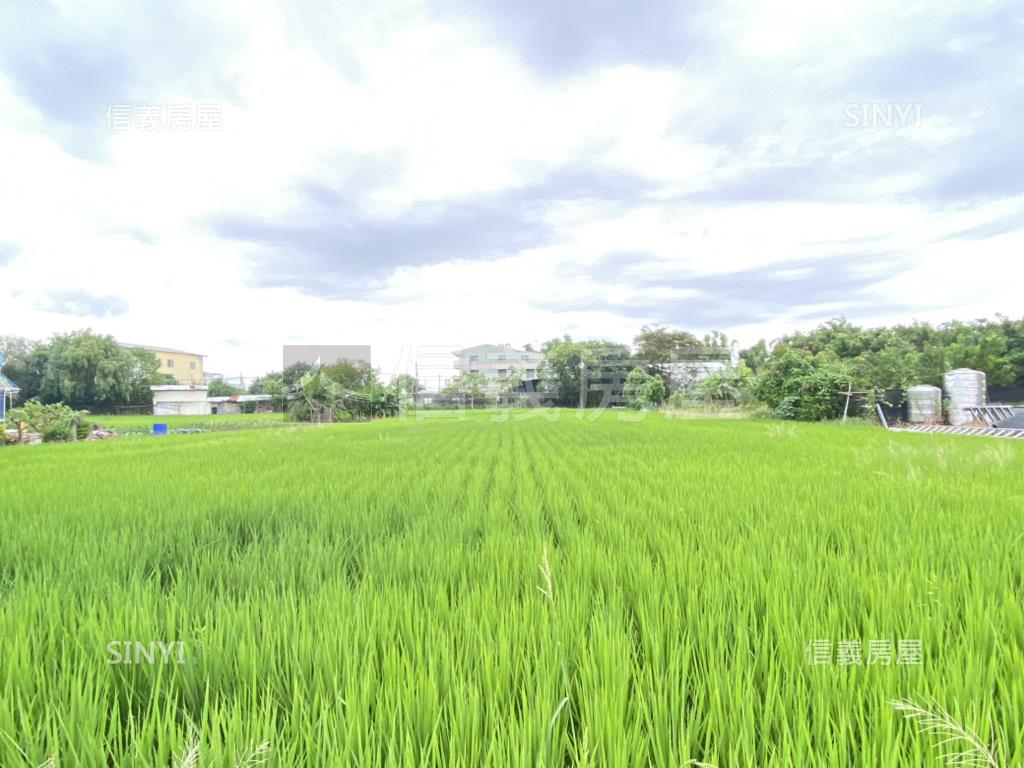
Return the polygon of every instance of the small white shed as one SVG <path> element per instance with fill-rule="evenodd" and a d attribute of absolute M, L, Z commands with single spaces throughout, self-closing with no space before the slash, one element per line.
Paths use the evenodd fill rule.
<path fill-rule="evenodd" d="M 153 397 L 153 415 L 211 415 L 211 407 L 207 397 L 207 387 L 195 385 L 159 385 L 150 387 Z"/>
<path fill-rule="evenodd" d="M 264 412 L 269 410 L 269 405 L 272 399 L 270 395 L 259 394 L 255 395 L 237 395 L 213 397 L 207 398 L 212 414 L 240 414 L 245 412 L 246 404 L 251 404 L 251 410 L 258 412 Z"/>

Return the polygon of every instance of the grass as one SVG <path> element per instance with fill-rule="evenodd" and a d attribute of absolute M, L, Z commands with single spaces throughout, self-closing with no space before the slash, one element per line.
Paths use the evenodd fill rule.
<path fill-rule="evenodd" d="M 1024 445 L 980 438 L 889 433 L 864 427 L 628 417 L 626 413 L 580 420 L 571 412 L 492 420 L 493 415 L 202 434 L 0 450 L 0 766 L 37 766 L 56 754 L 56 766 L 170 767 L 195 746 L 199 768 L 242 765 L 256 744 L 266 766 L 846 766 L 888 768 L 943 765 L 936 738 L 959 733 L 1003 767 L 1024 763 Z M 921 664 L 811 665 L 807 644 L 820 641 L 921 640 Z M 110 641 L 185 642 L 185 663 L 108 664 Z"/>

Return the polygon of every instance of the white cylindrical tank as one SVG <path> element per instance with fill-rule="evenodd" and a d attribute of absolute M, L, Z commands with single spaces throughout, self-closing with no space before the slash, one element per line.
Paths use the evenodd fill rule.
<path fill-rule="evenodd" d="M 986 378 L 983 372 L 965 368 L 961 368 L 947 372 L 944 376 L 944 389 L 949 401 L 949 422 L 953 425 L 959 425 L 973 421 L 972 417 L 966 412 L 966 408 L 984 406 L 986 401 Z"/>
<path fill-rule="evenodd" d="M 941 404 L 942 390 L 938 387 L 927 385 L 917 385 L 909 388 L 906 393 L 908 418 L 909 423 L 937 424 L 942 422 L 942 415 Z"/>

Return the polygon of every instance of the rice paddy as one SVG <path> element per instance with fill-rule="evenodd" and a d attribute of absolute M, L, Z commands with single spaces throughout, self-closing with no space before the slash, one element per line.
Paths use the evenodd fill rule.
<path fill-rule="evenodd" d="M 1 449 L 0 467 L 0 766 L 78 766 L 494 766 L 941 766 L 926 714 L 942 708 L 953 726 L 975 735 L 999 767 L 1024 763 L 1024 455 L 1019 445 L 989 439 L 889 434 L 879 429 L 741 421 L 581 418 L 570 412 L 509 415 L 270 429 Z"/>
<path fill-rule="evenodd" d="M 282 414 L 267 413 L 247 414 L 187 415 L 165 415 L 161 416 L 143 415 L 91 415 L 86 421 L 121 434 L 150 434 L 154 423 L 166 423 L 170 431 L 208 431 L 244 429 L 283 426 L 285 422 Z"/>

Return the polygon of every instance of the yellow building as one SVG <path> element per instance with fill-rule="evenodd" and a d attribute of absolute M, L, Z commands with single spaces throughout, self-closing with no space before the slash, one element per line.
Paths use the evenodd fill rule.
<path fill-rule="evenodd" d="M 204 355 L 167 348 L 136 344 L 121 344 L 122 347 L 144 349 L 153 353 L 156 357 L 159 363 L 158 373 L 172 375 L 178 384 L 195 385 L 204 384 Z"/>

